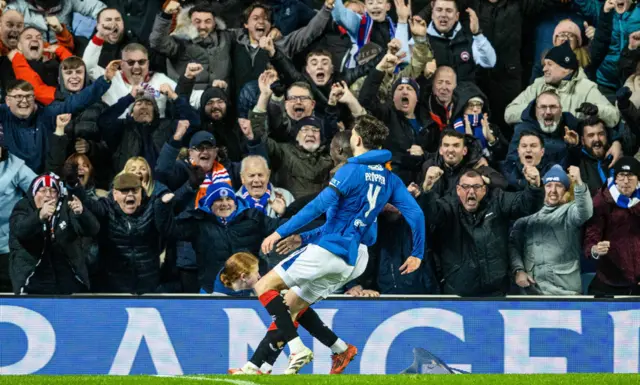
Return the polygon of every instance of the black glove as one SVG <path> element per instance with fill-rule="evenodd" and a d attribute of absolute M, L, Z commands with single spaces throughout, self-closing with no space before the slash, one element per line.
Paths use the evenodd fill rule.
<path fill-rule="evenodd" d="M 189 171 L 189 184 L 193 189 L 193 190 L 197 191 L 202 183 L 205 179 L 206 175 L 206 173 L 201 167 L 197 166 L 192 166 L 188 169 Z"/>
<path fill-rule="evenodd" d="M 71 188 L 77 187 L 80 183 L 80 177 L 78 174 L 78 167 L 75 162 L 65 163 L 62 173 L 62 178 L 65 185 Z"/>
<path fill-rule="evenodd" d="M 632 97 L 632 92 L 629 87 L 625 86 L 621 88 L 616 92 L 616 98 L 618 103 L 618 107 L 624 109 L 628 107 L 629 105 L 631 95 Z"/>
<path fill-rule="evenodd" d="M 597 116 L 599 111 L 597 106 L 591 103 L 585 102 L 580 105 L 580 106 L 576 111 L 576 112 L 580 112 L 587 116 Z"/>
<path fill-rule="evenodd" d="M 274 96 L 278 97 L 278 98 L 283 96 L 285 94 L 286 90 L 286 86 L 278 80 L 276 80 L 270 87 L 272 91 Z"/>

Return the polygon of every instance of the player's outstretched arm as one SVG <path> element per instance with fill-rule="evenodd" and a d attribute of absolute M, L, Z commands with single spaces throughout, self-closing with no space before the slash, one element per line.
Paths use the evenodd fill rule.
<path fill-rule="evenodd" d="M 317 218 L 331 207 L 337 204 L 339 199 L 339 194 L 334 187 L 328 186 L 319 195 L 288 221 L 275 231 L 283 237 L 287 237 Z"/>

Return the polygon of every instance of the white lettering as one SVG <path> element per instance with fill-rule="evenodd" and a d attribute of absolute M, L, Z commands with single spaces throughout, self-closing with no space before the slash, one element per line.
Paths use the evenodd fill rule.
<path fill-rule="evenodd" d="M 614 327 L 614 333 L 613 344 L 614 342 L 613 369 L 613 373 L 636 373 L 640 370 L 639 366 L 640 344 L 640 310 L 627 310 L 629 311 L 608 312 L 613 321 Z"/>
<path fill-rule="evenodd" d="M 375 173 L 365 173 L 365 181 L 368 182 L 373 182 L 378 183 L 384 185 L 386 184 L 386 180 L 385 176 Z"/>
<path fill-rule="evenodd" d="M 56 348 L 56 337 L 54 329 L 47 319 L 39 313 L 22 307 L 5 305 L 0 305 L 0 323 L 8 323 L 13 324 L 22 329 L 26 336 L 27 340 L 27 350 L 24 356 L 17 362 L 0 368 L 0 375 L 23 375 L 35 373 L 45 367 L 54 355 Z"/>
<path fill-rule="evenodd" d="M 372 184 L 369 184 L 369 188 L 367 194 L 367 198 L 369 206 L 369 208 L 365 213 L 365 219 L 371 213 L 374 208 L 375 208 L 378 197 L 381 190 L 381 186 Z"/>
<path fill-rule="evenodd" d="M 384 321 L 372 332 L 363 349 L 361 359 L 360 374 L 386 374 L 386 364 L 388 351 L 397 336 L 406 331 L 418 327 L 429 327 L 439 329 L 448 332 L 463 342 L 465 341 L 463 317 L 459 314 L 448 310 L 429 308 L 418 308 L 404 311 L 394 315 Z M 448 364 L 448 365 L 465 370 L 471 371 L 471 365 Z M 433 353 L 438 355 L 438 351 Z"/>
<path fill-rule="evenodd" d="M 254 351 L 257 349 L 259 344 L 267 332 L 267 328 L 258 315 L 255 310 L 249 309 L 233 308 L 235 309 L 223 309 L 227 315 L 229 322 L 229 368 L 241 368 L 249 359 L 248 352 L 248 348 Z M 273 373 L 282 373 L 287 369 L 288 363 L 288 358 L 284 350 L 273 367 Z"/>
<path fill-rule="evenodd" d="M 128 322 L 127 327 L 109 372 L 110 375 L 126 375 L 130 374 L 131 369 L 143 338 L 147 345 L 154 366 L 158 374 L 165 375 L 182 375 L 183 372 L 161 316 L 157 309 L 153 308 L 126 308 L 128 315 Z"/>
<path fill-rule="evenodd" d="M 582 335 L 581 313 L 579 310 L 499 310 L 504 320 L 504 373 L 520 373 L 524 374 L 539 373 L 567 373 L 567 357 L 530 357 L 530 329 L 538 328 L 543 329 L 567 329 Z"/>

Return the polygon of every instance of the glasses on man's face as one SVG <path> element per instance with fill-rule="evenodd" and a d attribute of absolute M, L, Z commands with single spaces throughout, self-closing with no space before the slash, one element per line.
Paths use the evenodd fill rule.
<path fill-rule="evenodd" d="M 634 174 L 626 172 L 621 172 L 616 175 L 616 180 L 621 181 L 627 181 L 627 182 L 631 181 L 636 177 Z"/>
<path fill-rule="evenodd" d="M 201 152 L 209 150 L 213 150 L 217 147 L 211 145 L 203 144 L 201 145 L 200 145 L 192 147 L 192 150 L 194 150 L 198 152 Z"/>
<path fill-rule="evenodd" d="M 470 108 L 481 108 L 483 107 L 483 103 L 477 102 L 469 102 L 467 106 Z"/>
<path fill-rule="evenodd" d="M 289 96 L 285 99 L 288 101 L 292 101 L 299 102 L 309 101 L 312 100 L 310 96 Z"/>
<path fill-rule="evenodd" d="M 320 132 L 320 128 L 312 126 L 305 126 L 300 129 L 301 132 L 306 134 L 307 133 L 318 133 Z"/>
<path fill-rule="evenodd" d="M 148 60 L 149 59 L 142 59 L 138 60 L 127 60 L 125 61 L 126 63 L 129 67 L 133 67 L 136 63 L 140 66 L 143 66 L 147 64 Z"/>
<path fill-rule="evenodd" d="M 464 190 L 466 192 L 470 191 L 472 189 L 476 192 L 480 191 L 481 190 L 486 186 L 478 184 L 473 185 L 463 184 L 459 184 L 458 186 Z"/>
<path fill-rule="evenodd" d="M 576 36 L 574 34 L 566 32 L 562 32 L 557 35 L 560 39 L 561 38 L 568 40 L 577 40 Z"/>
<path fill-rule="evenodd" d="M 554 113 L 559 110 L 559 106 L 555 105 L 538 105 L 537 108 L 542 111 L 546 111 L 548 110 Z"/>
<path fill-rule="evenodd" d="M 26 95 L 8 95 L 5 97 L 10 98 L 16 100 L 17 102 L 24 101 L 31 101 L 34 99 L 34 95 L 32 94 L 28 94 Z"/>

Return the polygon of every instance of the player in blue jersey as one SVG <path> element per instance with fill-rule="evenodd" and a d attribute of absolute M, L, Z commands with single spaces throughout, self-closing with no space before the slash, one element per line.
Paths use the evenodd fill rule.
<path fill-rule="evenodd" d="M 296 331 L 293 322 L 298 312 L 332 293 L 364 272 L 368 259 L 367 247 L 375 243 L 377 235 L 376 218 L 387 202 L 399 209 L 413 230 L 413 252 L 400 268 L 401 274 L 408 274 L 419 268 L 424 254 L 425 231 L 424 214 L 401 180 L 386 167 L 391 158 L 391 152 L 381 149 L 388 135 L 388 128 L 380 121 L 370 116 L 361 116 L 356 119 L 350 140 L 350 145 L 354 155 L 337 172 L 327 188 L 297 214 L 263 241 L 262 250 L 265 254 L 271 251 L 278 241 L 292 234 L 325 212 L 328 220 L 317 231 L 311 244 L 282 261 L 278 266 L 259 280 L 255 287 L 257 294 L 290 347 L 289 367 L 284 374 L 295 374 L 313 359 L 313 352 L 303 344 Z M 291 288 L 283 299 L 278 293 L 285 288 Z"/>

